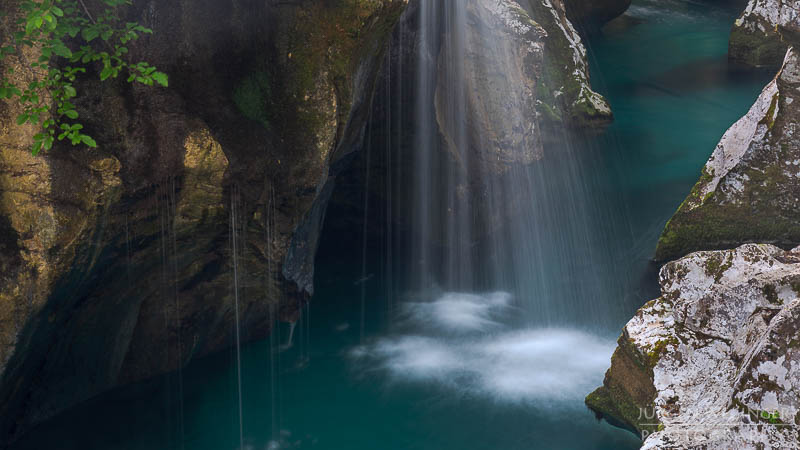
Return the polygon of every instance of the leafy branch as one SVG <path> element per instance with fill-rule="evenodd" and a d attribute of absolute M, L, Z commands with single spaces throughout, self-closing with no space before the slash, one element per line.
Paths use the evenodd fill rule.
<path fill-rule="evenodd" d="M 168 87 L 168 77 L 146 61 L 133 63 L 128 60 L 128 44 L 144 34 L 152 34 L 152 30 L 132 21 L 124 23 L 117 14 L 117 8 L 131 4 L 131 0 L 100 0 L 108 8 L 94 18 L 82 0 L 20 0 L 13 40 L 0 48 L 0 62 L 13 54 L 22 58 L 22 48 L 31 47 L 38 53 L 38 59 L 29 66 L 43 75 L 26 86 L 16 84 L 12 79 L 15 70 L 10 66 L 0 77 L 0 99 L 17 99 L 23 110 L 16 120 L 18 125 L 29 123 L 42 128 L 34 137 L 32 152 L 35 156 L 43 149 L 50 150 L 55 141 L 68 141 L 74 146 L 83 144 L 93 148 L 98 145 L 92 137 L 82 132 L 83 125 L 74 121 L 80 117 L 72 101 L 78 94 L 74 85 L 78 75 L 86 73 L 90 65 L 98 68 L 100 81 L 125 75 L 128 82 Z"/>

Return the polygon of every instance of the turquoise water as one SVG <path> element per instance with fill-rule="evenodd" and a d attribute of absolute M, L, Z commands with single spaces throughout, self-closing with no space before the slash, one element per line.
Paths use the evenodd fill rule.
<path fill-rule="evenodd" d="M 337 245 L 342 239 L 328 231 L 320 251 L 316 295 L 304 320 L 294 329 L 292 348 L 280 349 L 288 342 L 289 328 L 284 323 L 271 339 L 242 348 L 242 439 L 245 448 L 348 449 L 638 449 L 637 436 L 599 421 L 583 406 L 583 396 L 601 382 L 619 329 L 638 306 L 656 294 L 655 269 L 649 262 L 660 230 L 691 187 L 722 133 L 749 108 L 770 74 L 732 71 L 726 64 L 727 36 L 737 9 L 710 2 L 640 1 L 623 17 L 589 42 L 594 84 L 611 102 L 617 120 L 604 135 L 586 138 L 582 162 L 596 206 L 615 217 L 603 225 L 604 247 L 609 249 L 600 260 L 583 262 L 603 277 L 615 277 L 614 290 L 581 300 L 616 306 L 610 320 L 588 332 L 568 328 L 526 330 L 513 300 L 503 292 L 471 294 L 442 292 L 402 293 L 402 289 L 389 290 L 379 254 L 369 260 L 371 278 L 357 282 L 362 276 L 360 252 Z M 22 441 L 16 449 L 164 449 L 233 450 L 241 446 L 235 351 L 229 351 L 195 362 L 183 371 L 183 400 L 178 399 L 176 374 L 106 394 L 41 425 Z"/>

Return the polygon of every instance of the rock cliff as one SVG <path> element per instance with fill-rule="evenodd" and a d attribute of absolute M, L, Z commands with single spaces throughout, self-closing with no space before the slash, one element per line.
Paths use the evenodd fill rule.
<path fill-rule="evenodd" d="M 313 290 L 313 259 L 327 200 L 332 189 L 339 148 L 360 140 L 386 40 L 405 6 L 405 0 L 310 2 L 217 1 L 165 2 L 151 0 L 140 2 L 122 13 L 155 31 L 131 48 L 132 59 L 146 59 L 170 75 L 170 89 L 155 89 L 113 81 L 101 84 L 88 77 L 79 85 L 81 121 L 100 144 L 96 150 L 58 147 L 38 158 L 28 154 L 33 128 L 15 126 L 16 105 L 0 103 L 0 373 L 0 442 L 7 442 L 39 421 L 107 389 L 180 368 L 191 359 L 231 346 L 237 310 L 244 341 L 266 336 L 275 319 L 296 320 L 299 309 Z M 42 75 L 27 69 L 33 54 L 4 61 L 22 82 Z M 11 12 L 14 0 L 2 0 L 2 10 Z M 1 35 L 11 35 L 7 18 Z"/>

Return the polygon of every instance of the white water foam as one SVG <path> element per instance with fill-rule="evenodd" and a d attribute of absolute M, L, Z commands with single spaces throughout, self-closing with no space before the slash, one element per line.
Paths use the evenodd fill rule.
<path fill-rule="evenodd" d="M 563 329 L 513 329 L 503 324 L 501 318 L 513 312 L 510 293 L 494 293 L 485 295 L 448 293 L 433 302 L 404 304 L 401 324 L 404 332 L 391 335 L 351 351 L 351 356 L 369 368 L 386 370 L 395 381 L 435 383 L 468 395 L 485 395 L 500 401 L 574 405 L 581 406 L 583 397 L 601 383 L 615 345 L 613 341 L 575 330 Z"/>

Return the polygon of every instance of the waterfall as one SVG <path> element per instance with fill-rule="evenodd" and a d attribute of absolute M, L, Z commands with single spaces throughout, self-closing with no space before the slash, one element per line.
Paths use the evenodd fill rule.
<path fill-rule="evenodd" d="M 583 322 L 591 324 L 606 316 L 609 305 L 590 301 L 600 290 L 610 294 L 614 256 L 605 243 L 614 216 L 596 206 L 599 194 L 592 185 L 593 148 L 567 125 L 543 123 L 535 105 L 541 68 L 548 55 L 538 46 L 543 32 L 514 18 L 519 4 L 510 0 L 444 0 L 418 2 L 415 11 L 416 41 L 412 53 L 401 49 L 388 73 L 413 70 L 412 104 L 397 129 L 385 132 L 403 141 L 394 148 L 410 149 L 406 168 L 396 168 L 394 188 L 385 188 L 389 193 L 398 192 L 407 228 L 411 230 L 397 248 L 405 249 L 406 284 L 419 292 L 442 290 L 466 292 L 506 291 L 512 293 L 532 325 L 553 326 Z M 386 111 L 400 110 L 389 98 Z"/>

